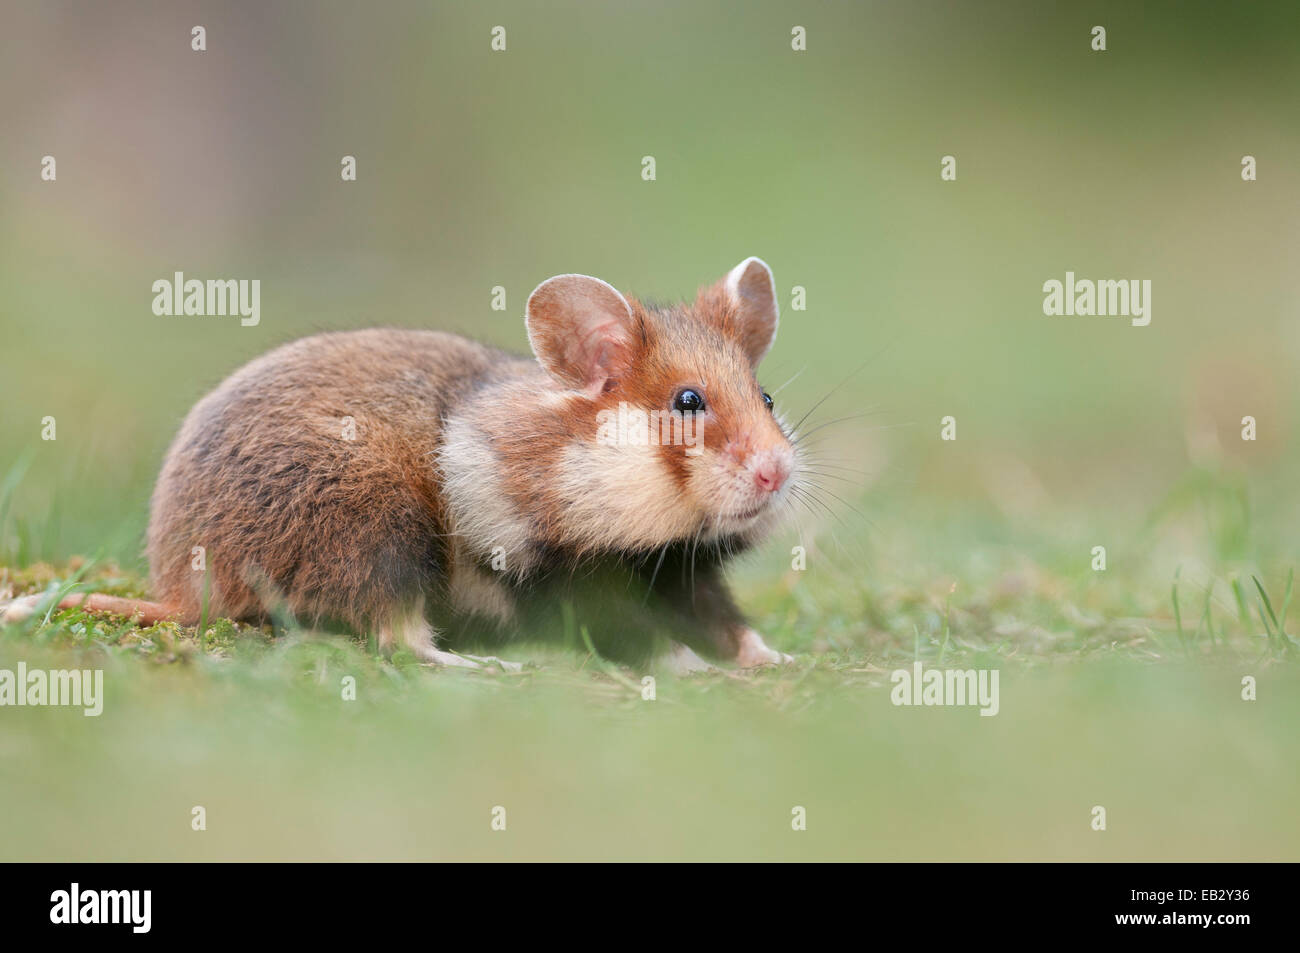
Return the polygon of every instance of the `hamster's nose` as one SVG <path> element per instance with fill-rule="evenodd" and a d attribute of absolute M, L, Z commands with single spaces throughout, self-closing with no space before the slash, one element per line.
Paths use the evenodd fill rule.
<path fill-rule="evenodd" d="M 755 486 L 760 492 L 773 493 L 779 490 L 789 476 L 789 471 L 785 464 L 777 460 L 769 459 L 761 463 L 753 472 Z"/>

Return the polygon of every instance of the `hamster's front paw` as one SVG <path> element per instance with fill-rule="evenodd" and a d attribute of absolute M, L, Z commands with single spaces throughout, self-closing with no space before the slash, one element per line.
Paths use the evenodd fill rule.
<path fill-rule="evenodd" d="M 499 666 L 502 671 L 509 673 L 520 673 L 523 669 L 522 663 L 506 661 L 494 656 L 483 657 L 465 654 L 460 654 L 461 658 L 467 659 L 484 667 Z"/>
<path fill-rule="evenodd" d="M 665 668 L 674 675 L 681 676 L 702 673 L 715 673 L 719 670 L 682 643 L 673 642 L 669 651 L 661 660 Z"/>
<path fill-rule="evenodd" d="M 739 667 L 746 668 L 793 663 L 794 659 L 789 655 L 770 648 L 756 631 L 746 627 L 737 638 L 738 652 L 734 661 Z"/>

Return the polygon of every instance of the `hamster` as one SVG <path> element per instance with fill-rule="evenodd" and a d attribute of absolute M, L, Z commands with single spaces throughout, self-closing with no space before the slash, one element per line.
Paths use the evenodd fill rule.
<path fill-rule="evenodd" d="M 653 601 L 672 668 L 692 671 L 716 660 L 744 667 L 790 662 L 747 625 L 722 579 L 725 561 L 763 539 L 790 508 L 788 497 L 798 476 L 799 453 L 754 373 L 778 331 L 778 304 L 770 268 L 751 256 L 687 304 L 659 308 L 639 301 L 592 277 L 568 273 L 545 280 L 527 299 L 525 323 L 534 358 L 526 359 L 447 333 L 393 328 L 323 333 L 280 346 L 239 369 L 193 407 L 167 453 L 152 499 L 147 548 L 155 605 L 142 604 L 141 617 L 198 620 L 206 577 L 209 616 L 261 621 L 279 606 L 299 619 L 374 634 L 385 652 L 404 648 L 426 663 L 477 666 L 485 660 L 447 650 L 446 639 L 467 635 L 500 643 L 541 617 L 569 612 L 618 657 L 622 630 L 644 629 L 638 607 Z"/>

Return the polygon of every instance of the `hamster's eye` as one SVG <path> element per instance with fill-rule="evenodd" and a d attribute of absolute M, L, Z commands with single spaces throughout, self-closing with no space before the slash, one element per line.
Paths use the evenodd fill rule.
<path fill-rule="evenodd" d="M 765 390 L 762 394 L 762 398 L 766 408 L 770 411 L 774 411 L 774 400 Z"/>
<path fill-rule="evenodd" d="M 705 405 L 703 396 L 696 391 L 688 388 L 679 392 L 673 400 L 673 411 L 685 413 L 696 413 L 704 411 Z"/>

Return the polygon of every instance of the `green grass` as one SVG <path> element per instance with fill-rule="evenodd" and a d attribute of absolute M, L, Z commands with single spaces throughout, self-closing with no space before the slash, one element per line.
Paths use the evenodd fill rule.
<path fill-rule="evenodd" d="M 1292 574 L 1270 566 L 1246 573 L 1201 576 L 1182 565 L 1163 583 L 1137 567 L 1091 572 L 1087 549 L 1045 532 L 1016 546 L 997 544 L 997 529 L 966 507 L 967 520 L 931 513 L 942 533 L 903 513 L 835 527 L 843 549 L 818 536 L 806 572 L 790 571 L 784 546 L 776 543 L 737 569 L 738 593 L 771 643 L 797 656 L 787 669 L 677 677 L 615 666 L 591 654 L 522 641 L 502 656 L 529 663 L 521 674 L 432 670 L 400 651 L 389 659 L 346 637 L 210 620 L 202 632 L 166 623 L 140 629 L 108 616 L 67 609 L 0 631 L 0 664 L 104 668 L 108 695 L 100 718 L 65 709 L 7 709 L 3 714 L 0 839 L 6 858 L 110 859 L 578 858 L 997 859 L 1288 859 L 1300 848 L 1294 802 L 1300 687 L 1288 614 Z M 995 668 L 1001 672 L 1000 713 L 985 719 L 975 709 L 894 707 L 888 673 L 919 658 L 926 667 Z M 133 596 L 147 593 L 139 574 L 109 564 L 0 568 L 0 590 L 61 592 L 75 579 L 83 589 Z M 1176 518 L 1143 526 L 1148 553 Z M 1107 807 L 1108 830 L 1092 832 L 1090 810 Z M 189 830 L 194 805 L 207 809 L 208 830 Z M 790 830 L 795 805 L 808 810 L 808 830 Z M 506 807 L 507 831 L 490 830 L 491 810 Z M 1258 701 L 1241 700 L 1245 675 L 1257 678 Z M 942 551 L 946 570 L 933 574 L 925 554 Z M 356 679 L 356 701 L 342 700 L 344 677 Z M 646 674 L 656 675 L 654 701 L 641 696 Z"/>

